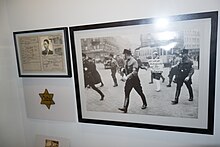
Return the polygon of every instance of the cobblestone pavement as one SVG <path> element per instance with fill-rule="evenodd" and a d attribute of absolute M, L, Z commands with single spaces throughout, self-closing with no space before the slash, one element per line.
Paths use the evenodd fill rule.
<path fill-rule="evenodd" d="M 150 70 L 146 70 L 140 69 L 139 71 L 139 75 L 144 93 L 147 98 L 148 108 L 143 110 L 141 109 L 142 103 L 141 99 L 134 89 L 132 91 L 130 95 L 130 101 L 128 109 L 128 114 L 152 115 L 172 117 L 198 118 L 198 91 L 199 87 L 198 82 L 198 74 L 199 70 L 195 70 L 192 80 L 194 81 L 192 85 L 194 94 L 194 101 L 191 102 L 187 100 L 189 98 L 187 89 L 185 85 L 183 85 L 178 104 L 176 105 L 171 105 L 171 100 L 174 99 L 176 84 L 172 82 L 172 86 L 168 88 L 166 86 L 168 83 L 168 78 L 167 76 L 170 68 L 164 68 L 163 76 L 166 78 L 163 84 L 161 80 L 161 92 L 155 92 L 156 87 L 155 83 L 149 85 L 150 77 Z M 85 88 L 86 103 L 86 107 L 88 111 L 110 112 L 113 113 L 121 113 L 118 108 L 123 106 L 124 98 L 124 82 L 120 81 L 120 76 L 118 73 L 117 76 L 119 87 L 113 87 L 113 81 L 111 77 L 111 71 L 108 69 L 104 69 L 103 64 L 97 64 L 97 69 L 101 76 L 105 86 L 101 87 L 97 86 L 105 95 L 104 101 L 100 101 L 100 95 L 91 88 Z"/>

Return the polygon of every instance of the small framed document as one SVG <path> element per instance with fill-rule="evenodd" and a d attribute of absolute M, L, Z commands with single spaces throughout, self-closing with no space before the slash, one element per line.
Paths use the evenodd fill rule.
<path fill-rule="evenodd" d="M 71 66 L 69 50 L 68 33 L 68 28 L 64 27 L 59 28 L 55 28 L 36 30 L 13 32 L 15 48 L 16 52 L 18 71 L 19 77 L 71 77 Z"/>

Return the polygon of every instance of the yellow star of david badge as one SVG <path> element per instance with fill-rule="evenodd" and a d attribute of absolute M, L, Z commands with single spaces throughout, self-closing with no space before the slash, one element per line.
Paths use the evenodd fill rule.
<path fill-rule="evenodd" d="M 46 105 L 49 110 L 50 108 L 50 106 L 55 104 L 55 101 L 54 103 L 53 98 L 54 94 L 50 93 L 49 93 L 47 89 L 45 89 L 44 93 L 39 93 L 39 95 L 41 98 L 41 104 L 45 104 Z"/>

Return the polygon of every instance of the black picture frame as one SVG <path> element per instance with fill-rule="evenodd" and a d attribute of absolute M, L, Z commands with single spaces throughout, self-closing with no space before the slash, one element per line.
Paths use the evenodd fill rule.
<path fill-rule="evenodd" d="M 52 78 L 56 77 L 59 78 L 72 77 L 71 68 L 70 53 L 69 48 L 69 44 L 68 27 L 59 27 L 57 28 L 52 28 L 32 30 L 23 31 L 19 31 L 13 32 L 14 42 L 16 54 L 17 64 L 19 77 L 43 77 Z M 44 48 L 48 48 L 48 51 Z"/>
<path fill-rule="evenodd" d="M 104 23 L 76 26 L 69 27 L 72 50 L 72 56 L 74 72 L 76 95 L 78 114 L 78 122 L 85 123 L 109 125 L 130 127 L 161 130 L 183 132 L 192 133 L 207 134 L 211 135 L 214 134 L 214 117 L 215 95 L 216 58 L 218 15 L 218 11 L 206 12 L 188 14 L 184 14 L 165 17 L 168 22 L 168 28 L 153 28 L 158 24 L 157 20 L 165 20 L 161 18 L 151 18 Z M 94 58 L 97 64 L 101 64 L 100 58 L 111 53 L 120 55 L 129 43 L 131 51 L 136 51 L 145 46 L 158 48 L 163 50 L 161 56 L 165 49 L 164 45 L 177 41 L 176 45 L 168 48 L 173 50 L 177 47 L 177 51 L 187 48 L 191 58 L 195 64 L 193 66 L 195 70 L 194 80 L 192 85 L 194 93 L 194 100 L 191 102 L 187 100 L 187 94 L 181 97 L 177 105 L 171 105 L 170 102 L 174 97 L 176 84 L 172 84 L 173 90 L 167 90 L 165 85 L 161 85 L 163 89 L 157 93 L 150 89 L 149 83 L 142 84 L 143 91 L 147 95 L 148 109 L 140 110 L 141 103 L 137 93 L 133 92 L 130 101 L 128 113 L 122 113 L 117 109 L 123 105 L 124 91 L 123 86 L 113 87 L 112 86 L 111 71 L 101 66 L 97 67 L 98 72 L 105 81 L 109 81 L 110 76 L 111 82 L 102 87 L 98 88 L 105 93 L 105 97 L 103 101 L 99 100 L 99 95 L 91 88 L 86 88 L 84 73 L 84 69 L 82 59 L 82 54 Z M 180 37 L 172 37 L 168 40 L 164 39 L 155 41 L 154 36 L 158 35 L 163 38 L 162 32 L 176 32 Z M 135 39 L 141 41 L 136 48 L 132 48 L 132 43 Z M 141 76 L 139 69 L 139 74 L 141 83 L 151 75 Z M 172 116 L 173 112 L 177 113 L 180 111 L 187 115 L 180 114 Z M 139 106 L 132 106 L 134 101 Z M 113 88 L 121 89 L 119 92 Z M 164 62 L 164 66 L 170 66 L 167 64 Z M 120 50 L 118 53 L 113 49 Z M 155 114 L 159 109 L 161 112 Z M 138 39 L 134 34 L 138 34 Z M 170 91 L 173 93 L 169 96 Z M 163 25 L 163 22 L 158 23 Z M 120 98 L 120 105 L 118 102 Z M 144 110 L 145 115 L 142 114 Z M 192 114 L 193 111 L 197 113 Z M 168 113 L 165 112 L 169 109 Z"/>

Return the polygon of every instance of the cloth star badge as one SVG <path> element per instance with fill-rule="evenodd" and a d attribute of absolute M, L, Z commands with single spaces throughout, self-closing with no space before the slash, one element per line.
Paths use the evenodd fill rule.
<path fill-rule="evenodd" d="M 39 93 L 39 95 L 41 98 L 41 104 L 42 104 L 46 105 L 49 110 L 50 108 L 50 106 L 55 104 L 55 101 L 54 103 L 53 98 L 54 94 L 50 93 L 49 93 L 47 89 L 45 89 L 44 93 Z"/>

